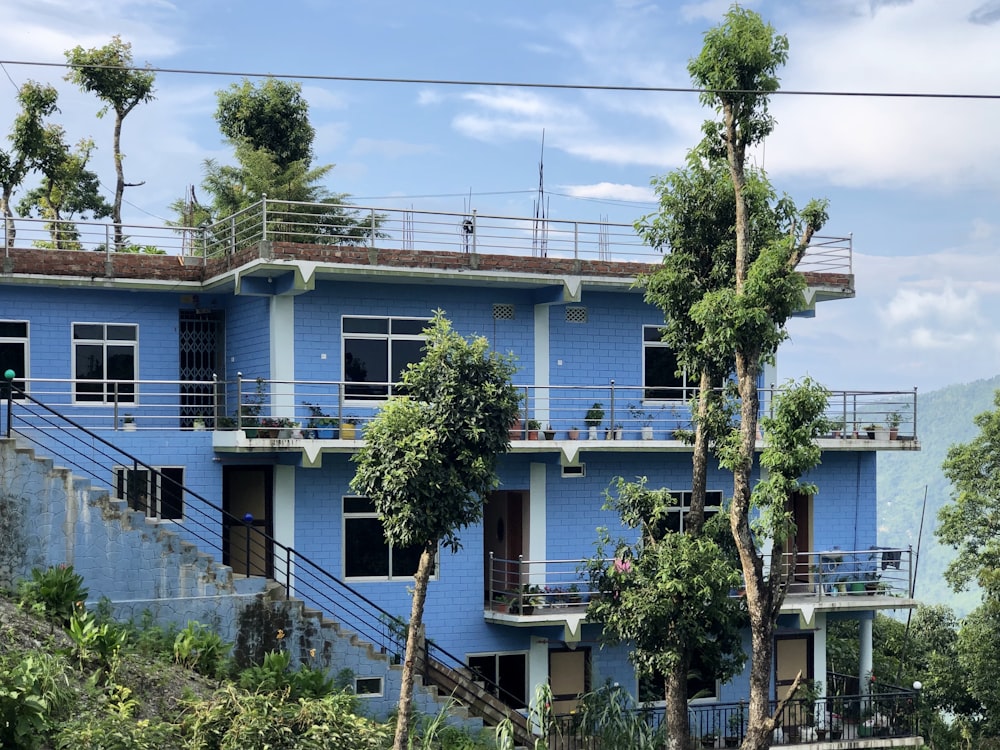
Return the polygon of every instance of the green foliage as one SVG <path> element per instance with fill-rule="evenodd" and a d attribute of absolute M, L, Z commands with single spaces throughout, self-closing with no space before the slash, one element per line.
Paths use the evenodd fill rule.
<path fill-rule="evenodd" d="M 955 590 L 962 590 L 975 580 L 989 597 L 1000 597 L 1000 536 L 996 533 L 1000 525 L 1000 389 L 994 395 L 994 409 L 978 415 L 973 419 L 980 431 L 971 442 L 951 446 L 942 468 L 953 488 L 951 503 L 941 508 L 938 515 L 939 525 L 935 533 L 942 543 L 952 546 L 959 553 L 946 570 L 946 577 Z"/>
<path fill-rule="evenodd" d="M 80 717 L 62 725 L 55 737 L 55 747 L 59 750 L 78 750 L 83 747 L 89 750 L 178 750 L 188 747 L 184 744 L 178 726 L 168 722 L 145 719 L 136 719 L 130 716 L 100 713 Z"/>
<path fill-rule="evenodd" d="M 12 245 L 14 240 L 15 228 L 12 221 L 13 213 L 11 206 L 12 197 L 31 169 L 35 169 L 47 142 L 47 130 L 43 118 L 50 116 L 56 111 L 57 91 L 53 86 L 28 81 L 19 88 L 17 97 L 21 110 L 16 117 L 9 137 L 12 147 L 8 152 L 0 148 L 0 209 L 7 220 L 7 242 Z"/>
<path fill-rule="evenodd" d="M 308 119 L 308 104 L 302 96 L 301 84 L 268 77 L 258 87 L 245 78 L 241 84 L 231 84 L 229 88 L 217 92 L 218 106 L 215 117 L 223 134 L 235 145 L 244 144 L 252 150 L 270 152 L 278 166 L 287 166 L 295 162 L 309 163 L 312 158 L 312 147 L 315 131 Z"/>
<path fill-rule="evenodd" d="M 59 658 L 41 653 L 23 655 L 13 654 L 0 657 L 0 747 L 16 750 L 32 750 L 40 745 L 44 735 L 61 716 L 69 704 L 72 694 L 65 677 L 65 663 Z"/>
<path fill-rule="evenodd" d="M 72 614 L 67 631 L 75 646 L 75 655 L 81 667 L 92 662 L 97 662 L 98 668 L 107 679 L 112 677 L 117 669 L 121 652 L 128 642 L 130 633 L 127 628 L 108 622 L 100 622 L 81 605 Z"/>
<path fill-rule="evenodd" d="M 219 677 L 223 672 L 224 663 L 231 646 L 225 643 L 220 636 L 210 630 L 207 625 L 190 620 L 186 627 L 177 634 L 173 645 L 175 662 L 211 678 Z"/>
<path fill-rule="evenodd" d="M 73 571 L 73 565 L 60 565 L 50 567 L 44 570 L 35 568 L 31 571 L 31 579 L 22 580 L 18 586 L 18 594 L 19 606 L 28 609 L 40 609 L 44 616 L 64 627 L 68 625 L 78 603 L 84 602 L 88 595 L 88 589 L 83 586 L 83 577 Z"/>
<path fill-rule="evenodd" d="M 956 646 L 961 674 L 970 696 L 981 704 L 984 721 L 981 728 L 987 736 L 1000 737 L 1000 681 L 996 678 L 1000 671 L 1000 651 L 995 647 L 1000 639 L 1000 603 L 992 598 L 968 615 L 963 622 L 959 631 Z"/>
<path fill-rule="evenodd" d="M 511 359 L 489 351 L 489 343 L 483 336 L 467 340 L 456 333 L 440 309 L 426 330 L 427 344 L 422 361 L 409 365 L 402 378 L 405 397 L 389 399 L 365 430 L 366 443 L 353 458 L 358 468 L 350 486 L 356 492 L 371 498 L 383 519 L 387 540 L 396 545 L 432 548 L 441 543 L 455 551 L 461 546 L 457 531 L 481 519 L 484 497 L 498 484 L 495 469 L 497 457 L 509 449 L 508 427 L 518 415 L 518 392 L 510 382 L 515 369 Z"/>
<path fill-rule="evenodd" d="M 600 528 L 595 555 L 586 562 L 593 590 L 603 592 L 589 603 L 588 616 L 603 625 L 602 637 L 609 643 L 629 643 L 630 659 L 641 674 L 669 674 L 680 665 L 687 671 L 685 652 L 698 652 L 710 671 L 724 681 L 737 672 L 744 661 L 739 630 L 744 623 L 740 601 L 729 593 L 741 583 L 723 515 L 706 524 L 704 533 L 697 537 L 668 530 L 667 515 L 676 501 L 668 489 L 648 489 L 644 477 L 633 483 L 618 478 L 603 507 L 617 512 L 624 527 L 639 531 L 638 539 L 612 538 L 606 528 Z"/>
<path fill-rule="evenodd" d="M 287 691 L 290 700 L 297 700 L 301 698 L 320 698 L 333 693 L 336 689 L 334 680 L 328 677 L 326 671 L 303 664 L 293 671 L 290 666 L 291 657 L 287 651 L 271 651 L 265 654 L 262 665 L 250 667 L 242 672 L 239 677 L 239 686 L 247 690 L 254 691 L 274 692 Z"/>
<path fill-rule="evenodd" d="M 219 690 L 211 700 L 190 704 L 183 725 L 188 747 L 209 750 L 244 750 L 248 748 L 269 748 L 273 750 L 325 750 L 332 747 L 341 750 L 383 750 L 391 735 L 388 727 L 352 713 L 353 695 L 333 694 L 320 699 L 292 701 L 285 693 L 248 693 L 230 686 Z"/>

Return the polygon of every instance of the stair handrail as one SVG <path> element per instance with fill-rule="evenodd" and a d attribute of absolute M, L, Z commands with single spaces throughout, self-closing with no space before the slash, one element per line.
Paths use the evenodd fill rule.
<path fill-rule="evenodd" d="M 357 599 L 351 604 L 367 606 L 385 626 L 384 630 L 369 627 L 364 617 L 353 617 L 353 622 L 337 617 L 339 621 L 367 639 L 384 652 L 396 649 L 405 652 L 405 620 L 392 614 L 303 554 L 282 543 L 266 532 L 254 530 L 262 540 L 284 554 L 286 564 L 284 585 L 286 598 L 293 587 L 295 596 L 325 612 L 322 600 L 335 606 L 328 611 L 335 617 L 334 610 L 349 614 L 351 610 L 344 606 L 337 606 L 332 597 L 323 600 L 315 587 L 299 579 L 299 563 L 305 563 L 317 578 L 326 583 L 331 592 L 341 592 Z M 5 436 L 9 439 L 15 434 L 40 447 L 48 447 L 26 433 L 13 427 L 15 404 L 27 412 L 29 403 L 37 406 L 49 415 L 34 413 L 35 417 L 59 431 L 49 438 L 73 453 L 75 449 L 62 439 L 60 424 L 52 420 L 52 416 L 127 459 L 134 470 L 142 469 L 199 502 L 232 524 L 247 525 L 247 520 L 238 518 L 202 495 L 190 489 L 70 418 L 36 399 L 12 382 L 9 370 L 0 381 L 0 397 L 6 401 Z M 424 639 L 428 659 L 433 652 L 437 661 L 457 672 L 468 682 L 481 682 L 497 697 L 504 695 L 518 699 L 492 680 L 477 673 L 473 679 L 469 667 L 459 658 L 429 639 Z M 80 464 L 60 454 L 60 457 L 103 484 L 104 480 Z M 185 525 L 185 531 L 215 547 L 216 541 L 204 539 Z M 311 597 L 303 592 L 303 588 L 317 592 Z M 292 561 L 296 564 L 293 583 Z M 207 525 L 195 520 L 202 528 Z M 112 455 L 100 454 L 112 460 Z"/>

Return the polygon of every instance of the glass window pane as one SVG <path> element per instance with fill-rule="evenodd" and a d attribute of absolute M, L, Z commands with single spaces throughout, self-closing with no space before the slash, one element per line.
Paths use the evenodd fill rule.
<path fill-rule="evenodd" d="M 89 340 L 104 340 L 104 326 L 99 324 L 74 324 L 73 329 L 73 335 L 74 339 Z"/>
<path fill-rule="evenodd" d="M 135 349 L 132 345 L 124 346 L 113 346 L 108 346 L 108 361 L 107 365 L 108 379 L 117 380 L 135 380 Z"/>
<path fill-rule="evenodd" d="M 376 511 L 374 503 L 369 497 L 348 496 L 344 498 L 344 514 L 357 513 L 375 513 Z"/>
<path fill-rule="evenodd" d="M 27 322 L 0 321 L 0 337 L 15 338 L 27 338 Z"/>
<path fill-rule="evenodd" d="M 419 336 L 423 334 L 423 330 L 427 327 L 429 321 L 425 319 L 404 319 L 394 318 L 391 322 L 391 333 L 394 335 L 412 335 Z"/>
<path fill-rule="evenodd" d="M 644 326 L 643 331 L 643 340 L 647 342 L 662 342 L 662 334 L 661 329 L 655 326 Z"/>
<path fill-rule="evenodd" d="M 346 339 L 344 343 L 345 348 L 344 363 L 344 380 L 350 383 L 387 383 L 389 379 L 388 366 L 388 341 L 369 339 Z M 344 388 L 348 396 L 386 396 L 388 392 L 388 385 L 375 385 L 363 386 L 354 385 Z"/>
<path fill-rule="evenodd" d="M 75 346 L 76 378 L 84 380 L 102 380 L 104 376 L 103 346 L 97 345 L 79 344 Z"/>
<path fill-rule="evenodd" d="M 644 374 L 645 398 L 654 399 L 679 399 L 684 397 L 682 376 L 677 374 L 677 360 L 672 351 L 667 347 L 653 346 L 646 346 L 644 350 Z"/>
<path fill-rule="evenodd" d="M 14 385 L 23 390 L 25 389 L 25 382 L 23 377 L 26 373 L 26 358 L 25 354 L 26 344 L 19 342 L 6 342 L 0 341 L 0 373 L 9 369 L 13 370 L 17 377 L 12 381 Z M 14 394 L 14 398 L 22 398 L 22 395 Z"/>
<path fill-rule="evenodd" d="M 363 318 L 345 317 L 342 324 L 344 333 L 371 333 L 388 334 L 388 320 L 384 318 Z"/>
<path fill-rule="evenodd" d="M 381 520 L 377 518 L 346 518 L 344 524 L 345 578 L 362 577 L 387 577 L 389 572 L 389 556 L 388 545 L 385 539 Z"/>
<path fill-rule="evenodd" d="M 420 556 L 422 551 L 419 546 L 412 546 L 408 547 L 392 547 L 392 577 L 410 577 L 414 576 L 418 568 Z"/>
<path fill-rule="evenodd" d="M 159 516 L 164 519 L 179 520 L 183 518 L 183 467 L 166 467 L 161 470 L 159 501 Z"/>
<path fill-rule="evenodd" d="M 392 343 L 392 364 L 393 382 L 400 382 L 404 369 L 411 363 L 419 362 L 423 356 L 424 341 L 408 340 L 394 340 Z"/>
<path fill-rule="evenodd" d="M 137 327 L 133 325 L 107 325 L 107 340 L 132 341 L 137 340 Z"/>

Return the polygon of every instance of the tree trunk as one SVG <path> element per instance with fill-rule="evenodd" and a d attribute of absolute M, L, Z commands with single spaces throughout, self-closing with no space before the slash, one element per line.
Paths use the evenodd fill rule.
<path fill-rule="evenodd" d="M 681 658 L 672 670 L 665 675 L 665 699 L 666 703 L 664 720 L 667 728 L 665 743 L 666 750 L 686 750 L 689 744 L 690 729 L 689 724 L 687 689 L 687 674 L 689 669 L 691 657 L 691 649 L 686 649 Z"/>
<path fill-rule="evenodd" d="M 712 396 L 710 375 L 706 369 L 701 372 L 697 419 L 695 421 L 695 438 L 692 459 L 692 488 L 691 499 L 685 523 L 686 532 L 692 536 L 700 536 L 704 520 L 705 497 L 706 493 L 709 438 L 706 427 L 709 409 L 709 402 Z"/>
<path fill-rule="evenodd" d="M 422 618 L 429 579 L 434 563 L 435 547 L 422 550 L 414 580 L 413 597 L 402 675 L 402 680 L 393 750 L 407 750 L 413 688 L 417 662 L 423 663 L 424 640 L 422 636 Z"/>
<path fill-rule="evenodd" d="M 0 209 L 3 213 L 5 229 L 5 249 L 8 250 L 13 247 L 16 236 L 16 230 L 13 213 L 10 207 L 10 201 L 12 196 L 12 192 L 5 189 L 3 194 L 0 198 Z"/>
<path fill-rule="evenodd" d="M 113 206 L 112 220 L 114 224 L 114 237 L 115 251 L 119 253 L 122 249 L 123 241 L 121 210 L 124 188 L 124 177 L 120 144 L 120 139 L 123 115 L 116 112 L 113 139 L 113 151 L 116 173 L 116 179 L 115 198 Z"/>

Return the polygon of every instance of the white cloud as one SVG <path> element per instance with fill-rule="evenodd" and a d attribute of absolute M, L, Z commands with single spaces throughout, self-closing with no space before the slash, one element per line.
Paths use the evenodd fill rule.
<path fill-rule="evenodd" d="M 961 294 L 955 290 L 951 280 L 946 280 L 942 289 L 933 291 L 903 287 L 897 290 L 894 296 L 882 312 L 883 318 L 889 326 L 900 326 L 930 319 L 939 325 L 956 326 L 974 325 L 980 320 L 979 303 L 979 296 L 972 288 Z"/>
<path fill-rule="evenodd" d="M 977 241 L 987 240 L 993 237 L 997 226 L 984 219 L 978 218 L 973 221 L 973 225 L 969 236 L 970 240 Z"/>
<path fill-rule="evenodd" d="M 427 106 L 441 103 L 445 98 L 440 92 L 434 89 L 422 89 L 417 96 L 417 103 L 421 106 Z"/>
<path fill-rule="evenodd" d="M 628 184 L 620 184 L 605 182 L 589 185 L 574 185 L 564 186 L 560 188 L 573 197 L 584 198 L 595 198 L 643 202 L 656 201 L 656 195 L 650 187 L 637 186 Z"/>

